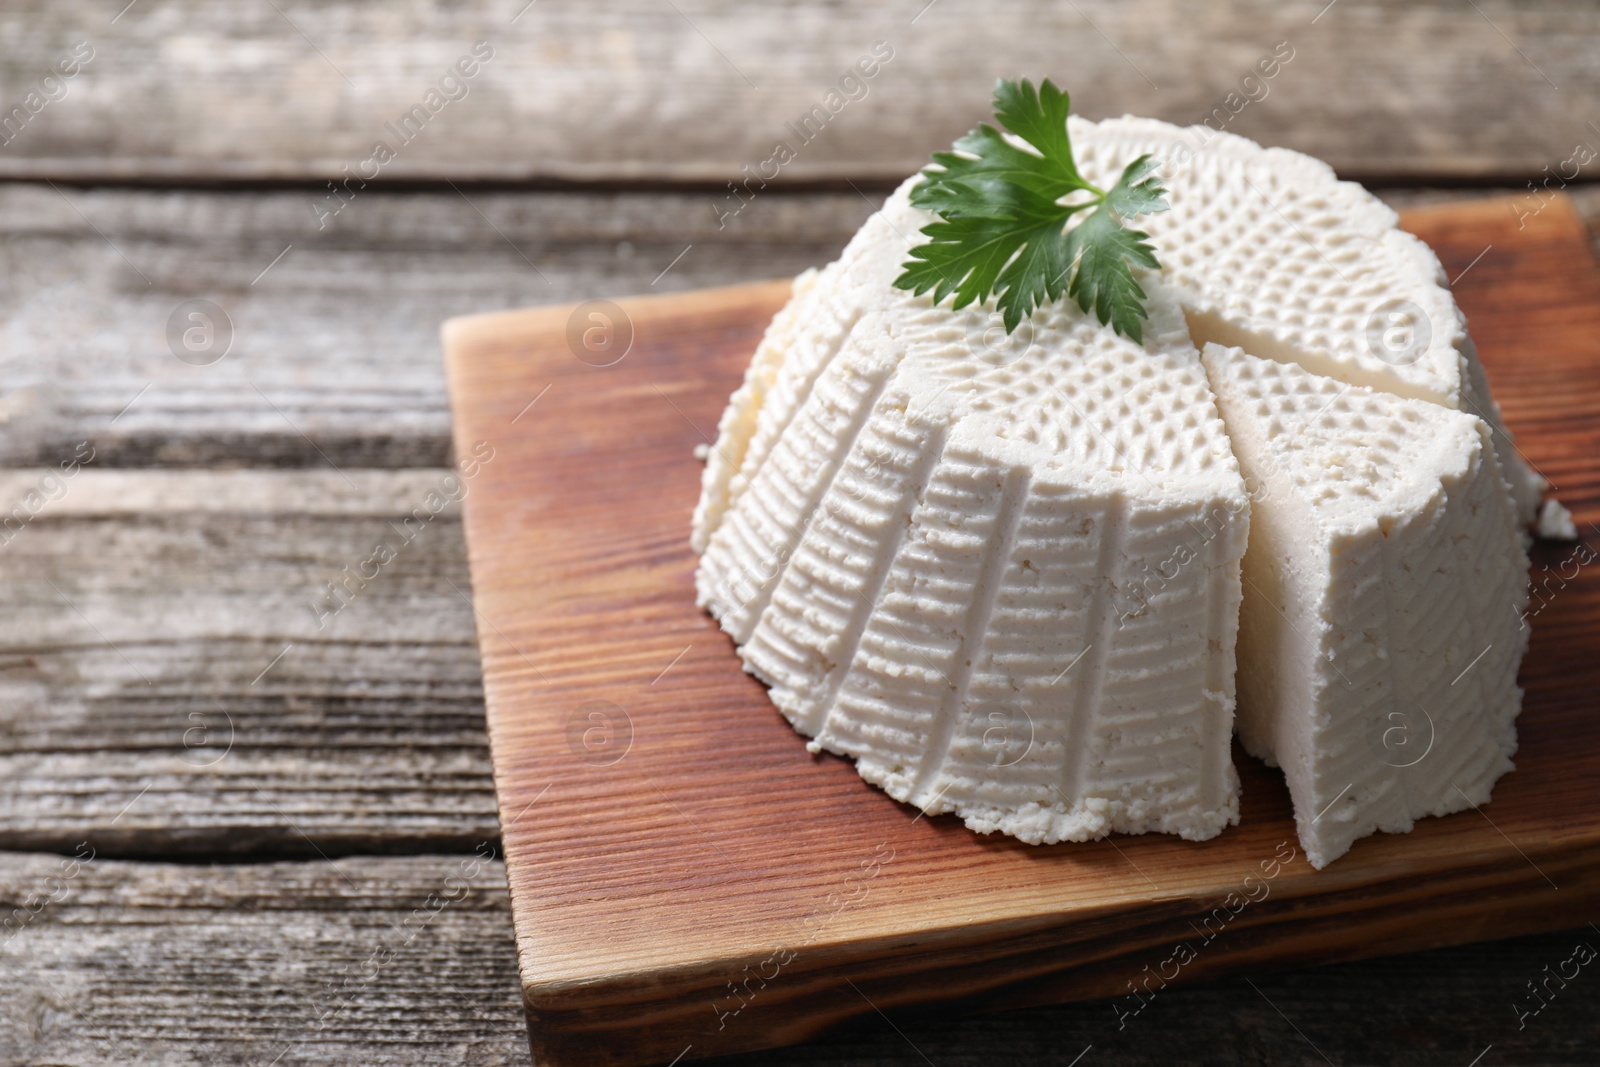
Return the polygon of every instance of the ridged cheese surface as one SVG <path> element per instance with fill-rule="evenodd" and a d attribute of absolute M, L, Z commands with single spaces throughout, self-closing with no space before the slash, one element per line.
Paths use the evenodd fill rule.
<path fill-rule="evenodd" d="M 1499 461 L 1524 524 L 1533 522 L 1544 485 L 1513 448 L 1438 259 L 1422 240 L 1399 229 L 1395 212 L 1356 183 L 1339 181 L 1331 168 L 1315 158 L 1202 127 L 1182 128 L 1152 119 L 1127 117 L 1095 123 L 1069 119 L 1075 154 L 1085 178 L 1104 187 L 1115 181 L 1124 166 L 1145 153 L 1161 161 L 1171 210 L 1138 219 L 1158 251 L 1164 280 L 1178 289 L 1197 345 L 1209 341 L 1242 347 L 1257 356 L 1300 365 L 1314 373 L 1475 414 L 1489 423 Z"/>
<path fill-rule="evenodd" d="M 1237 778 L 1229 758 L 1240 561 L 1245 542 L 1248 502 L 1180 308 L 1157 287 L 1143 346 L 1122 338 L 1067 304 L 1043 308 L 1009 341 L 986 309 L 951 310 L 891 288 L 911 238 L 932 218 L 908 207 L 903 189 L 862 232 L 878 247 L 850 250 L 833 270 L 834 307 L 819 309 L 818 339 L 796 339 L 780 317 L 764 343 L 775 351 L 766 402 L 756 416 L 735 415 L 726 426 L 748 428 L 749 441 L 720 441 L 717 451 L 743 457 L 725 492 L 708 474 L 704 552 L 697 578 L 700 598 L 738 643 L 747 669 L 768 683 L 774 704 L 819 748 L 854 757 L 862 776 L 929 812 L 956 811 L 971 827 L 1044 843 L 1154 830 L 1207 839 L 1237 818 Z"/>
<path fill-rule="evenodd" d="M 1293 799 L 1299 835 L 1313 866 L 1324 867 L 1367 833 L 1409 831 L 1415 819 L 1486 803 L 1495 780 L 1511 768 L 1521 693 L 1515 679 L 1529 633 L 1520 618 L 1526 603 L 1527 564 L 1516 517 L 1506 499 L 1489 426 L 1473 416 L 1351 385 L 1210 344 L 1203 358 L 1232 442 L 1253 494 L 1241 620 L 1238 729 L 1247 751 L 1283 768 Z"/>

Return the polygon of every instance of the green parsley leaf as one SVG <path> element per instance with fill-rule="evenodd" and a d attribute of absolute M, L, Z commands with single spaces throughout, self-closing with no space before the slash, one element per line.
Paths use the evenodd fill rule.
<path fill-rule="evenodd" d="M 1146 294 L 1133 275 L 1133 263 L 1150 268 L 1160 267 L 1143 232 L 1124 228 L 1111 211 L 1097 210 L 1085 217 L 1082 224 L 1067 233 L 1067 242 L 1077 253 L 1077 267 L 1068 290 L 1084 311 L 1093 309 L 1099 321 L 1137 341 L 1142 341 L 1142 320 L 1148 316 L 1143 305 Z"/>
<path fill-rule="evenodd" d="M 1149 155 L 1130 163 L 1109 191 L 1086 182 L 1077 170 L 1066 125 L 1070 97 L 1046 78 L 1036 90 L 1030 81 L 998 81 L 994 99 L 996 119 L 1008 131 L 1036 151 L 1023 150 L 986 123 L 956 142 L 953 151 L 936 153 L 911 195 L 912 203 L 941 217 L 922 229 L 929 241 L 912 249 L 895 286 L 919 294 L 932 290 L 935 304 L 953 294 L 956 310 L 995 295 L 1008 334 L 1038 306 L 1067 294 L 1118 332 L 1141 342 L 1146 294 L 1132 273 L 1135 267 L 1160 269 L 1146 233 L 1125 227 L 1123 220 L 1168 209 L 1164 191 Z"/>

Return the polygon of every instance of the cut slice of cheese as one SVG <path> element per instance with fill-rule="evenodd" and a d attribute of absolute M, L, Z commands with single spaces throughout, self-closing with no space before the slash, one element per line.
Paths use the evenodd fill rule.
<path fill-rule="evenodd" d="M 1395 212 L 1356 183 L 1340 181 L 1328 165 L 1314 158 L 1203 127 L 1182 128 L 1152 119 L 1126 117 L 1097 123 L 1068 119 L 1078 165 L 1086 179 L 1106 187 L 1133 158 L 1149 153 L 1161 162 L 1171 210 L 1138 219 L 1157 250 L 1164 280 L 1178 289 L 1195 341 L 1240 346 L 1255 355 L 1301 366 L 1317 374 L 1477 415 L 1489 424 L 1501 468 L 1523 523 L 1533 523 L 1545 482 L 1525 464 L 1508 435 L 1438 258 L 1421 240 L 1399 229 Z"/>
<path fill-rule="evenodd" d="M 1510 769 L 1521 693 L 1515 679 L 1529 633 L 1522 622 L 1528 563 L 1502 481 L 1489 427 L 1478 418 L 1420 401 L 1399 398 L 1210 344 L 1202 357 L 1253 499 L 1239 645 L 1239 733 L 1247 751 L 1283 768 L 1293 799 L 1299 836 L 1314 867 L 1323 867 L 1373 831 L 1404 832 L 1419 818 L 1487 802 L 1493 782 Z"/>
<path fill-rule="evenodd" d="M 1203 840 L 1237 819 L 1238 781 L 1230 760 L 1235 640 L 1248 503 L 1180 308 L 1156 286 L 1144 346 L 1129 342 L 1065 303 L 1043 308 L 1009 340 L 986 309 L 951 310 L 891 288 L 911 237 L 932 218 L 910 208 L 903 190 L 863 232 L 887 254 L 859 248 L 834 283 L 858 317 L 837 346 L 826 338 L 808 348 L 791 337 L 715 526 L 703 526 L 707 545 L 697 577 L 700 598 L 738 643 L 747 669 L 768 683 L 774 704 L 819 748 L 854 757 L 862 776 L 929 812 L 955 811 L 978 831 L 1000 830 L 1032 842 L 1087 839 L 1113 832 L 1163 831 Z"/>

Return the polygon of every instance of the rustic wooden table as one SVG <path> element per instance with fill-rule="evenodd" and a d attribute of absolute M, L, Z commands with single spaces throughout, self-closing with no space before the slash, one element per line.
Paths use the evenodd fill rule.
<path fill-rule="evenodd" d="M 0 7 L 0 367 L 0 978 L 0 1062 L 8 1064 L 522 1064 L 528 1059 L 488 765 L 470 591 L 457 512 L 444 510 L 337 613 L 323 597 L 434 490 L 451 458 L 436 326 L 469 311 L 788 275 L 832 257 L 890 184 L 979 117 L 996 74 L 1053 74 L 1078 91 L 1079 110 L 1202 121 L 1315 153 L 1399 201 L 1567 186 L 1590 221 L 1600 221 L 1600 197 L 1583 185 L 1600 165 L 1600 10 L 1573 2 L 1243 2 L 1209 5 L 888 0 L 862 3 L 630 0 L 578 6 L 547 0 L 264 0 L 15 0 Z M 822 1044 L 745 1057 L 751 1063 L 1216 1063 L 1590 1064 L 1600 1039 L 1594 975 L 1583 973 L 1526 1016 L 1528 986 L 1600 933 L 1593 928 L 1175 991 L 1109 1042 L 1103 1003 L 972 1018 L 878 1018 Z M 778 140 L 793 146 L 778 181 L 735 198 L 723 183 L 772 159 Z M 842 85 L 826 123 L 804 140 L 790 127 Z M 841 80 L 880 41 L 872 78 Z"/>

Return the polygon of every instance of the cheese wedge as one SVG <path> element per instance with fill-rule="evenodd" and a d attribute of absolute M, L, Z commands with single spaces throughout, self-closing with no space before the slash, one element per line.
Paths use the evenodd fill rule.
<path fill-rule="evenodd" d="M 832 278 L 836 304 L 821 313 L 815 337 L 778 322 L 766 337 L 766 399 L 755 414 L 731 417 L 716 450 L 743 457 L 719 507 L 703 506 L 697 535 L 707 544 L 697 576 L 700 599 L 738 643 L 746 668 L 769 684 L 772 701 L 819 748 L 853 757 L 861 776 L 929 812 L 956 811 L 975 831 L 1002 831 L 1036 843 L 1151 831 L 1207 839 L 1237 819 L 1238 783 L 1230 758 L 1239 577 L 1249 515 L 1244 487 L 1176 301 L 1156 287 L 1143 347 L 1117 335 L 1068 304 L 1043 308 L 1009 340 L 989 310 L 937 308 L 889 285 L 926 215 L 909 207 L 904 189 L 863 230 Z"/>
<path fill-rule="evenodd" d="M 1490 429 L 1481 419 L 1422 401 L 1402 399 L 1210 343 L 1202 358 L 1253 499 L 1239 643 L 1238 731 L 1247 751 L 1283 769 L 1293 800 L 1299 837 L 1312 864 L 1320 869 L 1373 831 L 1408 832 L 1416 819 L 1487 802 L 1493 782 L 1510 769 L 1521 697 L 1515 678 L 1526 644 L 1527 562 L 1515 515 L 1506 498 Z"/>
<path fill-rule="evenodd" d="M 1489 424 L 1502 471 L 1523 524 L 1534 522 L 1545 483 L 1522 459 L 1504 425 L 1438 258 L 1422 241 L 1398 228 L 1398 215 L 1358 184 L 1339 180 L 1330 166 L 1311 157 L 1203 127 L 1182 128 L 1152 119 L 1127 117 L 1095 123 L 1069 118 L 1076 159 L 1085 178 L 1105 188 L 1131 160 L 1148 153 L 1160 161 L 1171 210 L 1137 220 L 1159 252 L 1163 279 L 1178 290 L 1195 341 L 1237 345 L 1258 356 L 1301 366 L 1320 375 L 1474 414 Z"/>

